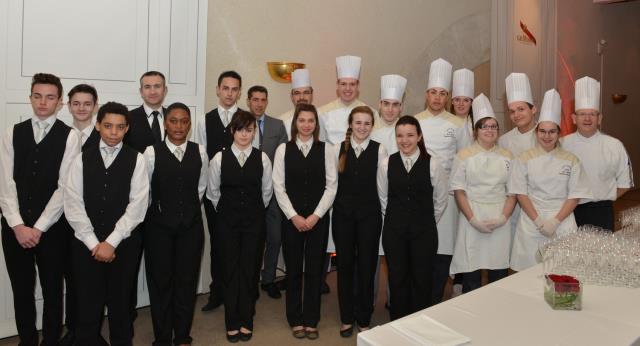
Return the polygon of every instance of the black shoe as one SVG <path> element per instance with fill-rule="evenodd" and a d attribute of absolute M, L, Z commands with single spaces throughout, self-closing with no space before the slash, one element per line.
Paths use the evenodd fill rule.
<path fill-rule="evenodd" d="M 352 336 L 353 334 L 353 330 L 354 328 L 352 324 L 349 328 L 343 330 L 342 328 L 340 331 L 340 336 L 344 338 L 347 338 Z"/>
<path fill-rule="evenodd" d="M 239 333 L 239 339 L 244 342 L 249 341 L 252 337 L 252 332 L 248 333 L 243 333 L 241 330 Z"/>
<path fill-rule="evenodd" d="M 67 331 L 67 332 L 59 342 L 60 346 L 72 346 L 75 342 L 75 333 L 71 331 Z"/>
<path fill-rule="evenodd" d="M 211 311 L 217 308 L 223 304 L 223 300 L 220 296 L 216 295 L 210 295 L 208 302 L 202 307 L 201 311 L 206 312 Z"/>
<path fill-rule="evenodd" d="M 323 282 L 321 289 L 321 294 L 328 294 L 330 293 L 330 289 L 329 285 L 325 282 Z"/>
<path fill-rule="evenodd" d="M 282 291 L 286 291 L 287 279 L 286 275 L 284 278 L 278 281 L 275 281 L 274 283 L 279 290 Z"/>
<path fill-rule="evenodd" d="M 226 332 L 226 337 L 229 342 L 232 343 L 237 343 L 240 339 L 240 332 L 236 333 L 238 334 L 231 335 L 227 333 Z"/>
<path fill-rule="evenodd" d="M 262 290 L 266 291 L 269 297 L 273 298 L 274 299 L 280 299 L 282 295 L 274 282 L 269 284 L 265 284 L 261 285 Z"/>

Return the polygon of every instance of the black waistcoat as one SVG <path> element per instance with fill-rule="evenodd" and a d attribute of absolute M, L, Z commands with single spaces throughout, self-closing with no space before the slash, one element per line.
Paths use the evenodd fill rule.
<path fill-rule="evenodd" d="M 221 180 L 220 188 L 221 194 L 220 199 L 217 205 L 218 216 L 224 219 L 228 224 L 235 225 L 253 225 L 256 221 L 264 223 L 265 209 L 262 194 L 262 178 L 263 174 L 262 157 L 262 153 L 259 149 L 252 148 L 251 153 L 242 167 L 231 150 L 226 150 L 222 152 L 221 163 Z"/>
<path fill-rule="evenodd" d="M 124 144 L 109 168 L 105 168 L 99 146 L 88 148 L 82 152 L 83 168 L 83 197 L 86 211 L 99 241 L 104 241 L 114 229 L 116 223 L 124 214 L 129 203 L 129 197 L 133 174 L 135 169 L 138 152 Z"/>
<path fill-rule="evenodd" d="M 207 142 L 207 153 L 210 161 L 217 152 L 228 149 L 232 143 L 232 136 L 229 127 L 224 126 L 220 118 L 217 107 L 205 115 L 205 123 Z"/>
<path fill-rule="evenodd" d="M 13 131 L 14 164 L 13 177 L 16 185 L 20 214 L 26 226 L 32 227 L 41 215 L 54 192 L 58 187 L 59 171 L 66 147 L 67 138 L 71 129 L 60 120 L 56 120 L 44 138 L 36 145 L 31 118 L 14 126 Z"/>
<path fill-rule="evenodd" d="M 314 142 L 305 158 L 295 142 L 287 142 L 284 161 L 285 165 L 285 186 L 287 194 L 295 210 L 300 216 L 307 217 L 312 214 L 315 210 L 324 193 L 326 183 L 325 166 L 325 143 L 320 141 Z"/>
<path fill-rule="evenodd" d="M 352 147 L 345 153 L 346 142 L 341 142 L 340 155 L 345 154 L 346 158 L 345 166 L 343 172 L 338 174 L 338 188 L 336 198 L 334 202 L 334 207 L 344 213 L 348 214 L 369 215 L 372 213 L 380 213 L 380 204 L 377 192 L 377 184 L 376 180 L 377 172 L 379 143 L 374 141 L 370 141 L 366 149 L 357 158 Z"/>
<path fill-rule="evenodd" d="M 384 232 L 391 231 L 410 236 L 417 236 L 429 232 L 437 232 L 434 214 L 433 197 L 433 188 L 430 177 L 430 156 L 426 159 L 420 158 L 415 162 L 410 172 L 407 172 L 399 152 L 389 156 L 388 171 L 388 201 L 384 224 Z"/>
<path fill-rule="evenodd" d="M 202 165 L 198 145 L 193 142 L 188 142 L 182 161 L 177 159 L 164 142 L 154 145 L 155 156 L 154 169 L 151 182 L 152 203 L 149 208 L 147 217 L 164 226 L 175 229 L 180 226 L 189 227 L 201 217 L 199 192 L 198 187 Z"/>
<path fill-rule="evenodd" d="M 90 135 L 82 146 L 82 151 L 83 151 L 87 148 L 94 147 L 98 147 L 101 139 L 99 132 L 94 128 Z"/>

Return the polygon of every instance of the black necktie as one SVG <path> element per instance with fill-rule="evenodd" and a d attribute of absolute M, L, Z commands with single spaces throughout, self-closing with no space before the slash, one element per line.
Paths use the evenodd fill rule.
<path fill-rule="evenodd" d="M 162 141 L 161 134 L 161 132 L 158 118 L 159 114 L 159 112 L 157 111 L 153 111 L 152 113 L 153 119 L 151 129 L 155 140 L 155 144 L 156 144 Z"/>

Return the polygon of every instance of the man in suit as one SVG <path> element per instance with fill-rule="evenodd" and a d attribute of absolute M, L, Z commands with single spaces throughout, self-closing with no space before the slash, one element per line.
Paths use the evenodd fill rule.
<path fill-rule="evenodd" d="M 166 86 L 165 77 L 161 72 L 155 71 L 148 71 L 143 74 L 140 79 L 140 94 L 143 100 L 143 104 L 139 107 L 130 111 L 130 128 L 124 139 L 124 143 L 143 153 L 147 146 L 153 145 L 162 142 L 164 135 L 164 127 L 160 125 L 163 123 L 166 110 L 162 105 L 168 90 Z"/>
<path fill-rule="evenodd" d="M 143 100 L 143 104 L 139 107 L 130 111 L 129 122 L 129 129 L 124 138 L 123 142 L 137 151 L 142 154 L 148 146 L 151 146 L 162 142 L 164 137 L 164 126 L 162 126 L 166 109 L 162 106 L 168 90 L 166 86 L 165 76 L 161 72 L 155 71 L 147 71 L 140 78 L 140 95 Z M 136 276 L 131 295 L 131 307 L 132 321 L 136 320 L 137 314 L 136 310 L 137 304 L 137 276 Z M 144 236 L 144 223 L 140 223 L 137 230 Z M 142 248 L 140 248 L 138 259 L 138 272 L 142 256 Z"/>
<path fill-rule="evenodd" d="M 253 146 L 265 152 L 272 162 L 277 148 L 280 144 L 287 142 L 288 138 L 283 121 L 264 114 L 268 103 L 268 92 L 266 88 L 259 85 L 251 87 L 248 91 L 247 105 L 251 113 L 256 117 L 258 128 L 257 134 L 254 138 Z M 275 197 L 272 197 L 266 215 L 266 236 L 264 260 L 264 266 L 262 272 L 262 281 L 261 288 L 266 291 L 270 298 L 279 299 L 281 296 L 280 290 L 274 283 L 276 276 L 276 272 L 281 243 L 281 220 L 280 211 Z"/>
<path fill-rule="evenodd" d="M 234 114 L 239 110 L 237 102 L 241 94 L 241 77 L 236 71 L 225 71 L 219 75 L 216 90 L 216 94 L 218 98 L 218 106 L 207 114 L 197 123 L 194 136 L 196 143 L 205 146 L 210 161 L 218 151 L 225 150 L 231 146 L 232 140 L 229 129 L 229 124 Z M 214 227 L 216 211 L 209 199 L 205 198 L 204 203 L 207 225 L 210 236 L 211 273 L 212 281 L 210 285 L 210 295 L 207 303 L 201 310 L 205 312 L 210 311 L 223 304 L 223 289 L 221 277 L 221 265 L 219 256 L 218 244 Z"/>

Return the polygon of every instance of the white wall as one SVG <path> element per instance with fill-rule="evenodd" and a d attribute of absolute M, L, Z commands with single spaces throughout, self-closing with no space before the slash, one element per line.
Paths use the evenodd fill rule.
<path fill-rule="evenodd" d="M 138 93 L 140 75 L 148 70 L 159 70 L 166 74 L 169 90 L 167 102 L 183 101 L 199 115 L 204 105 L 204 85 L 207 0 L 59 0 L 55 1 L 37 0 L 2 0 L 0 4 L 0 132 L 33 114 L 28 99 L 31 77 L 38 72 L 52 73 L 62 78 L 65 93 L 76 84 L 83 83 L 93 84 L 98 90 L 100 102 L 117 101 L 134 108 L 142 103 Z M 16 334 L 12 295 L 1 248 L 0 251 L 0 337 Z M 139 304 L 147 303 L 145 278 L 141 274 L 139 282 Z M 60 119 L 69 121 L 66 106 L 59 114 Z M 207 273 L 209 268 L 205 263 L 202 272 Z M 37 311 L 42 312 L 41 300 Z"/>
<path fill-rule="evenodd" d="M 361 76 L 361 99 L 377 108 L 381 75 L 395 73 L 403 75 L 409 79 L 404 113 L 416 113 L 423 109 L 428 63 L 440 56 L 450 61 L 456 68 L 466 67 L 471 69 L 489 60 L 491 31 L 490 20 L 490 0 L 429 1 L 409 0 L 405 1 L 359 0 L 296 1 L 288 0 L 253 1 L 226 1 L 212 0 L 209 5 L 209 18 L 206 85 L 206 110 L 216 107 L 215 88 L 218 74 L 227 69 L 236 69 L 243 76 L 243 91 L 256 84 L 264 85 L 270 92 L 268 114 L 278 115 L 292 108 L 289 97 L 290 85 L 273 81 L 268 74 L 266 62 L 282 60 L 305 63 L 310 70 L 316 105 L 321 105 L 335 98 L 335 56 L 349 54 L 363 57 Z M 240 106 L 246 108 L 246 94 L 242 94 Z"/>

